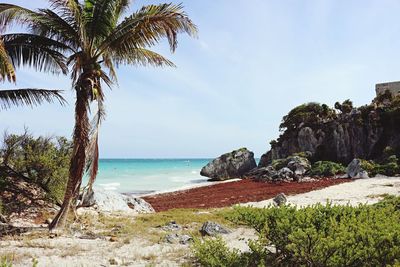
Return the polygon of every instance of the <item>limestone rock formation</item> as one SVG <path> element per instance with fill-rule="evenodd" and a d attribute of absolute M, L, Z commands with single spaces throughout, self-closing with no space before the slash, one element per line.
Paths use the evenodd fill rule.
<path fill-rule="evenodd" d="M 308 172 L 311 168 L 311 164 L 307 158 L 296 155 L 289 157 L 285 159 L 280 159 L 275 161 L 271 164 L 265 167 L 258 167 L 249 172 L 247 176 L 257 180 L 268 182 L 273 181 L 298 181 L 302 179 Z"/>
<path fill-rule="evenodd" d="M 275 169 L 275 168 L 270 165 L 266 167 L 256 168 L 252 170 L 248 173 L 248 176 L 254 178 L 258 180 L 265 181 L 270 181 L 276 178 L 278 173 Z"/>
<path fill-rule="evenodd" d="M 201 170 L 200 174 L 207 177 L 212 178 L 209 180 L 217 181 L 221 181 L 234 178 L 240 178 L 247 174 L 251 170 L 257 166 L 256 162 L 254 158 L 254 153 L 250 151 L 246 148 L 242 148 L 231 152 L 224 154 L 210 162 L 205 166 Z"/>
<path fill-rule="evenodd" d="M 336 111 L 324 105 L 313 103 L 302 105 L 294 109 L 285 117 L 281 126 L 282 134 L 277 140 L 271 142 L 271 149 L 262 156 L 260 161 L 258 167 L 265 167 L 272 163 L 273 160 L 285 158 L 296 153 L 307 152 L 311 154 L 313 161 L 328 161 L 339 162 L 347 165 L 355 158 L 360 158 L 368 160 L 379 160 L 386 148 L 392 149 L 396 155 L 400 154 L 400 98 L 387 102 L 376 98 L 372 104 L 356 108 L 351 108 L 345 112 L 343 111 Z"/>
<path fill-rule="evenodd" d="M 93 188 L 92 192 L 84 192 L 81 197 L 81 201 L 80 206 L 85 207 L 95 207 L 97 211 L 106 212 L 123 211 L 141 213 L 150 213 L 155 212 L 151 205 L 142 199 L 137 197 L 123 195 L 117 192 L 113 191 L 108 191 L 103 189 L 97 188 Z"/>

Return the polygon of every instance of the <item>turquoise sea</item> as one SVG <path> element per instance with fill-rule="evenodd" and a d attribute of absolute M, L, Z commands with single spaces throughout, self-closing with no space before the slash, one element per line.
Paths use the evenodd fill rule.
<path fill-rule="evenodd" d="M 167 191 L 201 183 L 207 183 L 207 178 L 200 176 L 200 171 L 202 167 L 208 163 L 211 159 L 100 159 L 99 164 L 99 170 L 95 186 L 109 190 L 114 190 L 123 193 L 130 193 L 139 195 L 159 191 Z"/>

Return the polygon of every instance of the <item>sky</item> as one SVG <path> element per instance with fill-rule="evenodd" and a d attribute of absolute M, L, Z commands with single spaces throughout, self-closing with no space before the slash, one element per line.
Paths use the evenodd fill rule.
<path fill-rule="evenodd" d="M 119 67 L 118 72 L 118 85 L 111 90 L 106 89 L 106 102 L 107 116 L 100 133 L 100 153 L 102 158 L 205 158 L 214 157 L 241 147 L 248 147 L 258 157 L 269 149 L 269 142 L 279 136 L 278 127 L 283 116 L 296 106 L 308 102 L 318 102 L 332 105 L 337 101 L 350 99 L 357 105 L 369 104 L 375 94 L 375 83 L 400 80 L 400 24 L 398 20 L 400 1 L 394 0 L 329 0 L 281 1 L 257 0 L 184 0 L 178 1 L 170 0 L 174 3 L 183 3 L 185 10 L 200 30 L 197 40 L 181 34 L 177 51 L 172 55 L 164 42 L 153 49 L 176 63 L 177 68 L 167 68 Z M 53 88 L 63 90 L 69 105 L 62 107 L 56 104 L 45 104 L 36 108 L 20 107 L 0 111 L 0 130 L 15 133 L 21 132 L 26 125 L 34 135 L 59 135 L 71 137 L 74 119 L 74 97 L 69 78 L 36 72 L 31 69 L 23 68 L 17 70 L 18 84 L 14 86 L 4 83 L 1 88 Z M 8 2 L 31 8 L 47 7 L 46 1 L 8 0 Z M 164 1 L 152 1 L 136 0 L 132 6 L 131 12 L 147 4 L 156 4 Z"/>

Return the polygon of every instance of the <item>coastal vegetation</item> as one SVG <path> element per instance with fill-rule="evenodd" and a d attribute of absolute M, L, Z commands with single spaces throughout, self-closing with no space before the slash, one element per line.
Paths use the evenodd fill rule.
<path fill-rule="evenodd" d="M 272 148 L 261 157 L 259 167 L 265 167 L 278 161 L 299 153 L 306 153 L 311 163 L 328 161 L 342 164 L 346 166 L 355 158 L 363 159 L 371 162 L 374 166 L 368 166 L 372 175 L 377 173 L 389 175 L 393 175 L 399 172 L 397 166 L 399 161 L 394 158 L 400 156 L 400 139 L 398 133 L 400 129 L 400 95 L 393 95 L 388 91 L 377 96 L 370 104 L 355 108 L 351 100 L 346 100 L 342 103 L 336 102 L 334 109 L 324 104 L 314 103 L 307 103 L 294 108 L 283 118 L 280 126 L 281 134 L 278 139 L 270 142 Z"/>
<path fill-rule="evenodd" d="M 316 161 L 312 166 L 310 171 L 310 175 L 312 176 L 316 176 L 325 177 L 334 176 L 339 174 L 343 174 L 346 172 L 346 168 L 342 164 L 328 161 Z"/>
<path fill-rule="evenodd" d="M 0 4 L 0 23 L 3 28 L 9 30 L 14 21 L 25 27 L 26 32 L 4 34 L 2 38 L 5 44 L 13 43 L 15 47 L 14 51 L 20 63 L 48 72 L 71 73 L 72 87 L 76 92 L 75 115 L 75 123 L 73 135 L 73 149 L 69 172 L 69 176 L 62 206 L 59 212 L 50 225 L 50 229 L 60 228 L 64 226 L 70 208 L 75 208 L 75 201 L 79 193 L 84 173 L 89 173 L 89 191 L 97 175 L 99 154 L 98 145 L 98 135 L 99 127 L 105 115 L 104 102 L 104 85 L 111 87 L 117 82 L 116 66 L 122 65 L 163 66 L 174 66 L 173 62 L 148 49 L 166 38 L 173 53 L 177 46 L 177 37 L 179 33 L 186 33 L 192 36 L 196 35 L 197 29 L 183 10 L 182 5 L 164 4 L 145 6 L 127 17 L 123 18 L 130 6 L 130 1 L 122 0 L 85 0 L 81 2 L 74 0 L 49 0 L 50 8 L 34 11 L 16 5 L 4 3 Z M 92 103 L 97 104 L 97 110 L 92 120 L 89 119 L 90 107 Z"/>
<path fill-rule="evenodd" d="M 229 249 L 220 238 L 210 239 L 203 242 L 199 240 L 194 244 L 194 254 L 201 266 L 340 266 L 393 266 L 400 262 L 400 226 L 398 222 L 400 218 L 400 197 L 388 196 L 382 201 L 374 205 L 360 205 L 356 207 L 346 206 L 324 205 L 320 204 L 299 209 L 291 206 L 271 207 L 263 209 L 248 207 L 235 207 L 234 212 L 228 216 L 233 222 L 249 226 L 256 230 L 259 235 L 258 240 L 249 243 L 250 252 L 243 252 Z"/>
<path fill-rule="evenodd" d="M 42 188 L 46 193 L 46 198 L 50 201 L 61 205 L 68 177 L 68 168 L 72 153 L 72 144 L 64 137 L 42 137 L 44 136 L 35 137 L 26 130 L 23 134 L 18 135 L 5 133 L 3 139 L 0 150 L 0 156 L 1 160 L 0 165 L 0 183 L 3 190 L 8 177 L 12 177 L 19 178 L 29 183 L 34 184 Z"/>
<path fill-rule="evenodd" d="M 253 152 L 243 148 L 224 154 L 202 168 L 201 174 L 218 181 L 240 177 L 241 181 L 177 192 L 139 197 L 105 190 L 92 190 L 98 171 L 100 126 L 105 117 L 105 87 L 111 88 L 117 84 L 117 67 L 123 65 L 173 67 L 174 63 L 150 49 L 165 39 L 172 53 L 177 48 L 178 34 L 185 33 L 192 37 L 196 36 L 198 29 L 185 12 L 182 5 L 168 4 L 149 5 L 127 15 L 131 2 L 127 0 L 49 0 L 49 8 L 33 10 L 7 3 L 0 3 L 0 28 L 3 32 L 0 39 L 0 81 L 16 82 L 15 68 L 27 66 L 46 73 L 70 75 L 72 88 L 75 94 L 75 124 L 71 141 L 64 137 L 36 137 L 27 131 L 21 134 L 4 134 L 0 150 L 0 233 L 2 249 L 0 253 L 0 267 L 11 267 L 18 259 L 13 249 L 22 248 L 30 251 L 18 251 L 19 258 L 30 259 L 33 267 L 40 264 L 35 257 L 46 251 L 51 260 L 78 256 L 98 265 L 131 265 L 144 262 L 157 264 L 157 256 L 173 255 L 172 263 L 194 266 L 400 266 L 400 196 L 387 196 L 388 188 L 398 191 L 396 182 L 381 182 L 378 193 L 364 194 L 363 202 L 384 198 L 376 204 L 345 205 L 321 204 L 321 198 L 306 196 L 307 200 L 296 206 L 286 205 L 292 196 L 336 184 L 350 184 L 350 180 L 338 178 L 363 178 L 377 175 L 398 176 L 400 172 L 400 97 L 387 92 L 377 96 L 371 104 L 356 108 L 351 100 L 335 103 L 334 108 L 314 102 L 304 104 L 294 108 L 284 117 L 279 127 L 282 136 L 271 142 L 271 150 L 264 155 L 257 167 Z M 20 105 L 35 106 L 45 102 L 66 103 L 59 90 L 31 89 L 0 90 L 0 110 Z M 233 249 L 224 235 L 231 235 L 236 243 L 245 244 L 245 250 Z M 264 205 L 267 198 L 275 204 L 264 208 L 256 208 L 248 205 Z M 82 177 L 88 175 L 88 185 L 82 190 Z M 151 253 L 135 254 L 143 245 Z M 65 227 L 67 221 L 69 225 L 61 235 L 58 231 L 46 231 Z M 352 166 L 355 175 L 347 175 L 346 166 Z M 23 32 L 14 33 L 15 22 Z M 211 227 L 213 231 L 204 231 L 204 225 Z M 123 260 L 115 259 L 122 254 Z"/>

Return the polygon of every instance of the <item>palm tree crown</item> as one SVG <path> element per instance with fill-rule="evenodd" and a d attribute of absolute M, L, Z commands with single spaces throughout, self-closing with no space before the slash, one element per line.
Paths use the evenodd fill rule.
<path fill-rule="evenodd" d="M 12 106 L 24 105 L 33 106 L 40 104 L 45 101 L 48 102 L 52 102 L 57 99 L 60 103 L 64 105 L 65 101 L 58 90 L 32 89 L 14 89 L 12 90 L 0 90 L 0 109 L 6 109 Z M 6 44 L 4 43 L 4 39 L 0 37 L 0 81 L 8 80 L 10 82 L 16 82 L 15 68 L 13 63 L 16 61 L 21 60 L 21 57 L 13 57 L 17 60 L 12 61 L 9 55 L 10 52 L 12 55 L 15 50 L 15 44 L 6 40 Z"/>
<path fill-rule="evenodd" d="M 69 179 L 62 209 L 53 221 L 51 229 L 63 224 L 69 208 L 73 203 L 80 189 L 83 174 L 85 170 L 89 173 L 89 188 L 93 183 L 97 173 L 99 151 L 98 150 L 98 128 L 105 114 L 103 105 L 104 97 L 103 85 L 111 86 L 117 81 L 116 67 L 120 65 L 167 66 L 175 66 L 172 62 L 149 49 L 165 37 L 168 41 L 171 51 L 174 52 L 177 46 L 177 34 L 186 33 L 194 37 L 197 33 L 197 28 L 183 10 L 182 5 L 166 4 L 145 6 L 128 16 L 123 18 L 130 5 L 130 0 L 49 0 L 51 8 L 34 11 L 18 6 L 10 4 L 0 4 L 0 26 L 6 27 L 17 21 L 26 27 L 28 33 L 16 34 L 4 34 L 3 39 L 5 44 L 10 48 L 9 55 L 14 65 L 24 64 L 46 72 L 61 73 L 69 72 L 72 80 L 72 86 L 76 92 L 75 115 L 75 126 L 73 136 L 74 148 L 71 162 Z M 92 121 L 88 117 L 90 102 L 96 102 L 97 110 Z"/>

